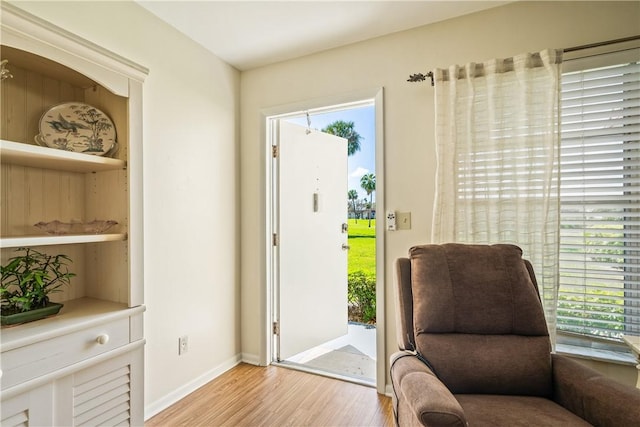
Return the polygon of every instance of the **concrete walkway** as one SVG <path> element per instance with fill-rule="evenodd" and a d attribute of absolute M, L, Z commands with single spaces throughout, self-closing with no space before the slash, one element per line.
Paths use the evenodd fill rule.
<path fill-rule="evenodd" d="M 350 323 L 348 327 L 348 334 L 291 357 L 285 361 L 287 362 L 309 368 L 314 371 L 318 371 L 354 379 L 369 384 L 375 385 L 376 361 L 376 330 L 375 326 Z"/>

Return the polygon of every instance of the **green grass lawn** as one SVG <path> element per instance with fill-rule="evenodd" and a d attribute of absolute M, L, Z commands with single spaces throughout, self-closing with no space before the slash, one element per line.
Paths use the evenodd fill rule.
<path fill-rule="evenodd" d="M 356 221 L 355 219 L 348 219 L 348 240 L 350 248 L 348 258 L 348 272 L 362 271 L 369 275 L 375 276 L 375 220 L 371 220 L 371 227 L 369 227 L 369 220 L 365 219 L 360 219 Z"/>

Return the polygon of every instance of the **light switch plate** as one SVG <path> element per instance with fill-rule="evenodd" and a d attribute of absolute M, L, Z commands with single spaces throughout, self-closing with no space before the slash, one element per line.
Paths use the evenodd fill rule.
<path fill-rule="evenodd" d="M 398 230 L 407 230 L 411 229 L 411 213 L 409 212 L 398 212 L 396 218 L 396 226 Z"/>

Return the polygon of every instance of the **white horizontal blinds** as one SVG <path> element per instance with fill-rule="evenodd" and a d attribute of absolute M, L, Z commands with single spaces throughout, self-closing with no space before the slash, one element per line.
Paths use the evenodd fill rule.
<path fill-rule="evenodd" d="M 625 52 L 625 62 L 616 61 L 615 55 L 609 55 L 608 59 L 612 65 L 569 72 L 562 75 L 561 192 L 560 279 L 557 326 L 559 330 L 590 336 L 619 339 L 622 333 L 640 333 L 640 64 L 636 48 L 633 62 L 627 62 L 629 52 Z"/>

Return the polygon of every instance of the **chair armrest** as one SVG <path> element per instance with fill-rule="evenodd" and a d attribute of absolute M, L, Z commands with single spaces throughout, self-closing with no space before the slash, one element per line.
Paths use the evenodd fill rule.
<path fill-rule="evenodd" d="M 431 370 L 412 353 L 404 351 L 393 354 L 391 358 L 391 376 L 395 400 L 401 404 L 407 405 L 417 420 L 424 426 L 459 426 L 463 427 L 467 425 L 463 409 L 453 395 Z M 398 416 L 397 407 L 395 416 Z"/>
<path fill-rule="evenodd" d="M 565 356 L 553 354 L 552 358 L 554 389 L 554 401 L 594 425 L 602 427 L 628 426 L 636 425 L 640 419 L 640 391 L 635 388 L 621 384 Z"/>

